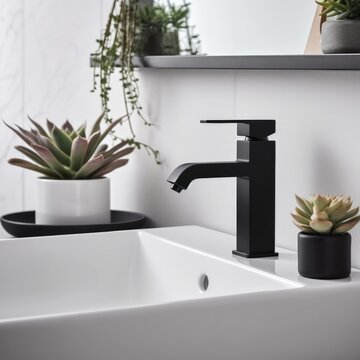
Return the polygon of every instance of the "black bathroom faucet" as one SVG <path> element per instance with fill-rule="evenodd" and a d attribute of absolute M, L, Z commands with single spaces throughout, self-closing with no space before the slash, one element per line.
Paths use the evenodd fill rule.
<path fill-rule="evenodd" d="M 275 133 L 275 120 L 203 120 L 202 123 L 218 123 L 222 124 L 237 123 L 237 136 L 245 136 L 245 141 L 237 140 L 237 161 L 229 162 L 187 163 L 176 168 L 167 179 L 172 185 L 172 189 L 178 192 L 187 189 L 192 180 L 203 178 L 218 178 L 237 177 L 237 245 L 233 254 L 249 258 L 271 257 L 279 255 L 275 252 L 275 142 L 267 140 L 269 136 Z"/>

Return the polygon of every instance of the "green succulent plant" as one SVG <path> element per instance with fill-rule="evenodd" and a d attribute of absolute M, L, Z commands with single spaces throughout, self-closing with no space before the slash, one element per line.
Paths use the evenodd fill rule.
<path fill-rule="evenodd" d="M 130 154 L 135 148 L 127 146 L 128 142 L 124 141 L 108 149 L 108 145 L 103 142 L 116 125 L 120 123 L 121 119 L 115 121 L 111 124 L 101 133 L 100 124 L 104 116 L 104 112 L 95 122 L 88 136 L 86 133 L 86 124 L 84 124 L 77 129 L 74 128 L 69 121 L 66 121 L 60 129 L 48 119 L 47 124 L 47 130 L 37 122 L 29 118 L 34 127 L 28 131 L 19 126 L 13 127 L 5 123 L 8 127 L 18 135 L 29 147 L 21 146 L 14 146 L 17 150 L 31 160 L 31 162 L 18 158 L 11 158 L 9 161 L 10 164 L 40 173 L 48 178 L 55 179 L 93 179 L 102 177 L 110 172 L 127 164 L 128 159 L 123 159 L 123 157 Z"/>
<path fill-rule="evenodd" d="M 176 5 L 168 1 L 166 6 L 158 2 L 153 5 L 139 6 L 137 13 L 137 50 L 138 54 L 143 55 L 147 47 L 148 43 L 153 35 L 161 35 L 160 38 L 163 54 L 178 55 L 182 52 L 188 54 L 195 55 L 199 53 L 200 42 L 198 34 L 194 34 L 194 27 L 189 26 L 188 21 L 190 14 L 190 3 L 185 2 L 181 5 Z M 185 48 L 181 48 L 179 40 L 179 33 L 184 31 L 186 35 Z"/>
<path fill-rule="evenodd" d="M 299 229 L 305 233 L 314 234 L 330 234 L 337 235 L 346 233 L 358 223 L 360 219 L 360 215 L 357 215 L 360 207 L 352 208 L 352 202 L 350 197 L 322 195 L 316 195 L 310 196 L 307 200 L 296 195 L 295 195 L 298 206 L 291 215 L 294 223 Z"/>
<path fill-rule="evenodd" d="M 336 16 L 338 20 L 346 20 L 344 19 L 359 20 L 360 18 L 360 0 L 317 0 L 316 3 L 324 8 L 323 9 L 319 16 L 328 18 L 329 17 L 334 17 Z"/>
<path fill-rule="evenodd" d="M 161 5 L 155 5 L 157 6 L 150 5 L 146 5 L 139 8 L 137 12 L 137 19 L 138 27 L 142 27 L 146 30 L 152 32 L 165 32 L 170 22 L 170 19 L 165 6 Z"/>

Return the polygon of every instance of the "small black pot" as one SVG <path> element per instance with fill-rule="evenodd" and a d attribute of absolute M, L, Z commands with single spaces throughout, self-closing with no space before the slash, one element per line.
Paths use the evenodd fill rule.
<path fill-rule="evenodd" d="M 164 51 L 164 55 L 180 55 L 179 35 L 177 31 L 170 31 L 172 32 L 168 32 L 164 33 L 163 42 Z"/>
<path fill-rule="evenodd" d="M 159 32 L 143 32 L 139 46 L 138 52 L 142 55 L 146 56 L 157 55 L 164 55 L 164 51 L 163 42 L 164 35 L 162 31 L 157 31 Z"/>
<path fill-rule="evenodd" d="M 351 271 L 351 235 L 348 233 L 340 235 L 329 235 L 307 234 L 302 232 L 298 234 L 298 270 L 300 274 L 305 277 L 317 279 L 338 279 L 348 277 Z"/>

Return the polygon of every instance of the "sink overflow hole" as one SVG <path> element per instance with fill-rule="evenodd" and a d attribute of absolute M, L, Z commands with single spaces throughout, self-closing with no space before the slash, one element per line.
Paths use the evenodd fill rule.
<path fill-rule="evenodd" d="M 207 275 L 206 274 L 202 274 L 200 277 L 199 282 L 199 286 L 201 291 L 203 292 L 207 291 L 207 290 L 209 286 L 209 279 Z"/>

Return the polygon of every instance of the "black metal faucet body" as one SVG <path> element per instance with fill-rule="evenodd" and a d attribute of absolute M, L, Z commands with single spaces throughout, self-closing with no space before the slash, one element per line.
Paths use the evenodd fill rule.
<path fill-rule="evenodd" d="M 275 133 L 275 120 L 231 120 L 225 121 L 215 120 L 201 121 L 211 123 L 238 123 L 237 135 L 246 137 L 245 141 L 237 140 L 237 161 L 231 162 L 189 163 L 181 165 L 175 169 L 169 177 L 167 181 L 173 184 L 172 189 L 178 192 L 186 189 L 193 180 L 201 178 L 237 177 L 237 200 L 236 249 L 233 254 L 251 258 L 277 256 L 275 249 L 275 141 L 268 141 L 268 136 Z"/>

